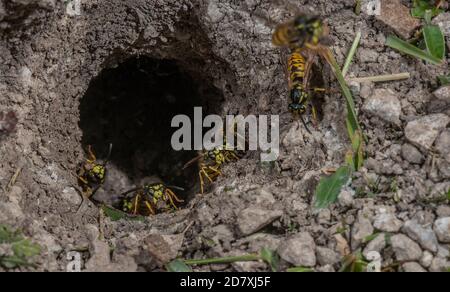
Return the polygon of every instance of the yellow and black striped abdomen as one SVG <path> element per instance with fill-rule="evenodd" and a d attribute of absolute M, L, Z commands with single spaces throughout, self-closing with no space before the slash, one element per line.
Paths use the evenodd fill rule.
<path fill-rule="evenodd" d="M 298 87 L 299 83 L 302 87 L 305 75 L 305 59 L 299 51 L 294 51 L 291 55 L 289 59 L 288 68 L 289 76 L 290 80 L 291 88 Z"/>
<path fill-rule="evenodd" d="M 306 60 L 302 54 L 301 49 L 296 49 L 291 55 L 289 59 L 288 66 L 289 79 L 290 87 L 290 98 L 291 102 L 289 106 L 289 110 L 295 115 L 300 115 L 304 113 L 306 109 L 306 104 L 309 98 L 309 97 L 304 87 L 306 64 Z"/>

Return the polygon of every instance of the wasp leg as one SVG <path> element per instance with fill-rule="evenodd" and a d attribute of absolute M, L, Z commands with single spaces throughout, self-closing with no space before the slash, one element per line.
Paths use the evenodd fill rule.
<path fill-rule="evenodd" d="M 317 112 L 316 107 L 313 105 L 311 105 L 312 111 L 312 122 L 314 126 L 315 129 L 317 130 L 319 126 Z"/>
<path fill-rule="evenodd" d="M 212 170 L 216 175 L 216 176 L 221 174 L 220 171 L 217 170 L 212 167 L 209 167 L 203 166 L 200 171 L 199 174 L 200 181 L 201 187 L 201 192 L 203 195 L 204 191 L 204 185 L 205 185 L 203 176 L 204 177 L 205 177 L 211 182 L 209 183 L 213 183 L 214 175 L 213 177 L 209 174 L 208 174 L 207 170 Z"/>
<path fill-rule="evenodd" d="M 170 203 L 174 209 L 174 210 L 178 210 L 178 208 L 175 204 L 170 194 L 168 192 L 166 195 L 168 199 L 170 202 Z M 170 209 L 169 207 L 168 209 Z"/>
<path fill-rule="evenodd" d="M 238 155 L 233 151 L 230 151 L 226 154 L 229 154 L 226 156 L 231 156 L 231 158 L 235 160 L 239 160 L 240 159 Z"/>
<path fill-rule="evenodd" d="M 82 183 L 88 185 L 89 184 L 87 180 L 80 175 L 79 174 L 78 178 Z"/>
<path fill-rule="evenodd" d="M 205 176 L 210 182 L 214 182 L 213 181 L 209 176 L 204 168 L 202 168 L 199 173 L 200 182 L 201 190 L 201 194 L 205 193 L 204 192 L 204 186 L 205 184 L 203 176 Z"/>
<path fill-rule="evenodd" d="M 92 149 L 92 146 L 90 145 L 88 145 L 88 157 L 87 162 L 90 163 L 94 163 L 96 161 L 96 157 Z"/>
<path fill-rule="evenodd" d="M 172 190 L 168 189 L 167 190 L 168 193 L 176 202 L 181 203 L 185 201 L 183 200 L 178 198 L 174 192 Z"/>
<path fill-rule="evenodd" d="M 201 190 L 201 194 L 205 193 L 204 192 L 204 182 L 202 173 L 200 170 L 199 174 L 200 184 Z"/>
<path fill-rule="evenodd" d="M 137 215 L 138 211 L 138 207 L 140 198 L 140 194 L 137 194 L 134 200 L 134 206 L 133 215 Z"/>
<path fill-rule="evenodd" d="M 155 215 L 156 214 L 153 208 L 149 202 L 147 201 L 145 201 L 146 206 L 149 210 L 151 214 L 151 215 Z"/>

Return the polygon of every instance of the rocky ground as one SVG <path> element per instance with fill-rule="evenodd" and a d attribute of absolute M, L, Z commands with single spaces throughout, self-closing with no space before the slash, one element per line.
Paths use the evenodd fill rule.
<path fill-rule="evenodd" d="M 0 137 L 0 223 L 22 231 L 25 236 L 43 248 L 35 266 L 18 268 L 22 270 L 66 271 L 68 252 L 77 251 L 82 255 L 83 269 L 90 271 L 156 271 L 164 269 L 164 264 L 175 258 L 196 259 L 256 253 L 265 247 L 277 251 L 281 259 L 280 271 L 297 265 L 319 271 L 339 271 L 345 256 L 361 254 L 369 260 L 373 251 L 380 252 L 383 269 L 391 271 L 444 271 L 450 267 L 450 209 L 448 198 L 450 187 L 450 87 L 439 87 L 436 77 L 449 74 L 448 65 L 434 66 L 401 54 L 384 46 L 387 35 L 396 33 L 405 39 L 421 24 L 408 18 L 408 8 L 388 9 L 379 17 L 354 13 L 354 1 L 185 0 L 83 1 L 81 15 L 68 15 L 61 0 L 0 0 L 0 111 L 15 110 L 18 120 L 16 132 Z M 112 139 L 116 146 L 111 162 L 113 176 L 98 196 L 108 198 L 139 183 L 147 176 L 174 177 L 174 169 L 180 169 L 190 154 L 169 154 L 165 133 L 171 132 L 169 124 L 156 124 L 178 103 L 188 108 L 200 104 L 213 113 L 276 114 L 281 116 L 281 154 L 277 163 L 260 163 L 258 153 L 249 153 L 237 163 L 225 167 L 223 176 L 203 195 L 198 194 L 198 185 L 192 185 L 183 197 L 187 204 L 177 212 L 149 217 L 142 221 L 112 220 L 93 203 L 81 204 L 75 174 L 85 155 L 87 143 L 107 145 Z M 396 82 L 351 84 L 367 143 L 367 158 L 364 166 L 341 192 L 337 203 L 318 212 L 313 208 L 314 190 L 325 170 L 342 166 L 349 145 L 345 124 L 345 99 L 339 94 L 326 95 L 321 103 L 322 118 L 317 129 L 309 133 L 287 113 L 287 92 L 284 68 L 286 52 L 271 46 L 271 35 L 275 24 L 288 20 L 299 11 L 319 13 L 327 20 L 331 29 L 332 49 L 339 63 L 343 63 L 357 31 L 362 31 L 361 45 L 349 72 L 349 77 L 362 77 L 385 74 L 409 72 L 412 78 Z M 270 269 L 265 263 L 256 261 L 194 267 L 195 271 L 266 271 Z M 124 107 L 124 117 L 108 117 L 108 102 L 129 97 L 131 91 L 138 98 Z M 315 71 L 324 87 L 338 88 L 329 67 L 319 63 Z M 141 96 L 155 94 L 156 108 L 150 118 L 141 120 L 140 110 L 151 107 Z M 193 84 L 198 100 L 192 101 L 183 84 Z M 445 28 L 450 19 L 448 12 L 433 20 Z M 180 175 L 183 183 L 196 181 L 194 172 Z M 410 1 L 386 1 L 394 5 L 411 5 Z M 168 59 L 176 65 L 161 65 L 159 59 Z M 450 34 L 447 28 L 446 35 L 449 47 Z M 140 121 L 146 131 L 138 129 Z"/>

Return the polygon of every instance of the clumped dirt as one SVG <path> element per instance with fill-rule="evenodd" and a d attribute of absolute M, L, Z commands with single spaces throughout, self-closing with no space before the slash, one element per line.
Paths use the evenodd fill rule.
<path fill-rule="evenodd" d="M 19 120 L 16 132 L 0 141 L 0 222 L 23 230 L 28 237 L 43 246 L 36 270 L 65 271 L 69 251 L 82 251 L 86 270 L 159 271 L 165 261 L 176 258 L 205 258 L 256 252 L 263 247 L 277 249 L 282 256 L 282 268 L 294 265 L 280 243 L 288 240 L 294 247 L 298 233 L 308 233 L 313 238 L 317 256 L 312 267 L 319 271 L 335 271 L 340 267 L 339 262 L 321 255 L 324 247 L 342 259 L 340 233 L 354 251 L 363 249 L 362 237 L 379 231 L 380 227 L 372 228 L 380 211 L 391 213 L 402 222 L 417 220 L 423 226 L 432 226 L 436 219 L 450 217 L 447 204 L 438 200 L 450 187 L 449 178 L 433 171 L 434 152 L 422 151 L 425 160 L 418 164 L 408 162 L 401 154 L 405 142 L 404 128 L 409 121 L 431 113 L 432 92 L 438 88 L 437 77 L 446 73 L 447 68 L 428 65 L 384 47 L 384 40 L 391 30 L 371 16 L 353 14 L 354 1 L 271 1 L 185 0 L 82 1 L 82 15 L 68 16 L 61 1 L 2 1 L 0 5 L 0 111 L 14 110 Z M 332 47 L 338 61 L 342 64 L 357 30 L 363 31 L 361 45 L 349 75 L 361 77 L 391 73 L 410 72 L 412 77 L 406 81 L 356 86 L 353 89 L 367 140 L 368 161 L 362 171 L 357 173 L 338 203 L 317 213 L 312 206 L 314 189 L 324 170 L 341 166 L 349 145 L 345 125 L 345 101 L 340 94 L 326 94 L 320 103 L 322 116 L 319 126 L 311 135 L 287 113 L 287 89 L 284 64 L 287 52 L 271 46 L 271 35 L 275 24 L 288 20 L 300 11 L 322 15 L 330 24 Z M 281 154 L 278 161 L 268 164 L 259 162 L 259 153 L 249 153 L 241 160 L 224 168 L 224 175 L 203 195 L 199 195 L 196 167 L 183 171 L 181 166 L 195 156 L 196 152 L 175 152 L 170 148 L 171 120 L 175 114 L 193 115 L 193 106 L 203 106 L 205 114 L 273 114 L 281 117 Z M 83 204 L 77 190 L 76 171 L 86 157 L 85 147 L 92 144 L 99 159 L 105 159 L 110 142 L 113 146 L 107 182 L 94 198 L 113 204 L 121 192 L 148 181 L 161 180 L 187 189 L 179 195 L 187 202 L 179 212 L 149 217 L 143 221 L 112 221 L 92 203 Z M 361 110 L 364 102 L 378 88 L 391 89 L 401 100 L 401 124 L 392 126 Z M 195 270 L 267 271 L 268 267 L 260 262 L 199 267 Z M 433 266 L 413 257 L 407 261 L 421 264 L 424 269 L 432 270 L 448 260 L 448 243 L 439 241 L 439 250 L 431 252 Z M 329 68 L 319 63 L 314 74 L 323 74 L 317 84 L 332 88 L 338 88 Z M 396 248 L 391 246 L 381 249 L 385 267 L 396 262 Z M 262 228 L 251 228 L 255 221 L 262 224 Z M 434 107 L 434 112 L 445 112 L 445 108 Z M 421 243 L 421 253 L 428 253 Z M 18 177 L 11 186 L 11 177 Z"/>

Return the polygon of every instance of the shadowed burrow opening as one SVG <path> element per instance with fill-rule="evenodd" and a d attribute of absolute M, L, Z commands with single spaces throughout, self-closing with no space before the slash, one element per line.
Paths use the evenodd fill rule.
<path fill-rule="evenodd" d="M 223 97 L 220 91 L 211 84 L 211 79 L 200 77 L 186 71 L 176 60 L 162 60 L 145 57 L 133 57 L 120 64 L 117 68 L 103 70 L 99 76 L 92 81 L 85 95 L 80 102 L 80 127 L 83 133 L 82 144 L 85 150 L 91 144 L 100 161 L 106 158 L 110 142 L 113 146 L 108 165 L 106 181 L 99 193 L 96 199 L 101 201 L 112 200 L 111 204 L 116 206 L 122 193 L 146 183 L 160 182 L 185 189 L 173 191 L 186 202 L 199 190 L 198 165 L 194 165 L 184 170 L 182 166 L 200 154 L 195 151 L 174 151 L 171 142 L 172 135 L 178 129 L 170 127 L 173 117 L 182 114 L 190 117 L 193 125 L 194 107 L 202 106 L 204 114 L 220 114 Z"/>
<path fill-rule="evenodd" d="M 317 122 L 323 121 L 324 116 L 324 110 L 323 110 L 325 102 L 325 96 L 331 89 L 325 85 L 325 79 L 323 73 L 323 69 L 326 64 L 313 64 L 311 78 L 309 84 L 309 93 L 312 96 L 311 101 L 311 106 L 315 109 L 317 117 Z M 315 89 L 321 89 L 326 91 L 324 92 L 316 92 Z"/>

